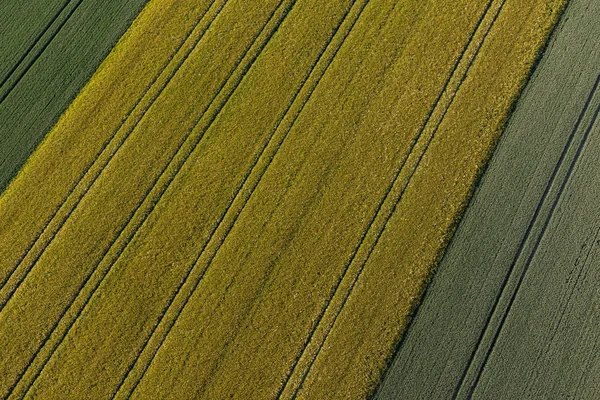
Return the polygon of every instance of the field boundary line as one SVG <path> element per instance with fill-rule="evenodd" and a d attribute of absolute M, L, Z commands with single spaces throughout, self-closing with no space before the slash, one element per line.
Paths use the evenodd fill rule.
<path fill-rule="evenodd" d="M 485 7 L 473 31 L 462 50 L 429 113 L 424 124 L 416 136 L 407 155 L 402 161 L 359 242 L 332 291 L 329 301 L 325 304 L 289 374 L 284 382 L 278 398 L 296 398 L 337 320 L 377 243 L 401 199 L 455 98 L 488 35 L 495 23 L 504 5 L 507 0 L 489 0 Z M 407 176 L 402 176 L 405 170 Z"/>
<path fill-rule="evenodd" d="M 84 0 L 75 0 L 75 5 L 71 11 L 67 12 L 66 18 L 58 24 L 58 28 L 53 32 L 51 32 L 47 42 L 42 44 L 39 52 L 33 56 L 29 63 L 25 66 L 23 71 L 19 73 L 14 82 L 10 83 L 14 75 L 20 68 L 28 57 L 31 55 L 34 50 L 42 41 L 47 32 L 53 27 L 63 13 L 73 1 L 71 0 L 66 0 L 51 20 L 46 26 L 38 35 L 19 60 L 10 70 L 0 84 L 0 106 L 14 89 L 25 75 L 35 63 L 61 30 L 62 28 L 82 3 Z M 4 89 L 8 83 L 8 90 Z"/>
<path fill-rule="evenodd" d="M 600 103 L 598 104 L 588 125 L 577 144 L 575 138 L 591 104 L 600 84 L 600 75 L 598 75 L 590 93 L 565 145 L 562 152 L 542 195 L 513 259 L 508 273 L 505 278 L 495 299 L 493 307 L 467 365 L 455 390 L 453 398 L 471 398 L 499 336 L 526 274 L 549 225 L 554 213 L 574 170 L 600 112 Z M 563 177 L 558 177 L 566 162 L 569 162 Z M 535 227 L 540 218 L 544 218 L 538 233 Z M 527 256 L 522 267 L 518 266 L 521 256 Z M 466 379 L 475 373 L 474 379 L 469 384 Z M 568 160 L 568 153 L 575 148 L 572 158 Z M 556 193 L 551 197 L 553 189 L 557 184 L 559 185 Z M 534 241 L 530 249 L 526 249 L 530 239 Z M 544 213 L 544 207 L 550 202 L 549 209 Z M 477 358 L 483 352 L 483 359 L 479 362 Z M 511 284 L 512 279 L 517 279 L 516 283 Z"/>
<path fill-rule="evenodd" d="M 3 290 L 5 286 L 0 287 L 0 312 L 10 299 L 38 260 L 84 197 L 99 177 L 106 166 L 123 145 L 131 133 L 143 118 L 154 103 L 160 96 L 201 40 L 228 0 L 214 0 L 198 20 L 153 79 L 151 83 L 147 85 L 142 95 L 131 109 L 121 123 L 113 132 L 112 136 L 107 140 L 94 161 L 84 172 L 77 183 L 68 194 L 66 199 L 55 212 L 51 219 L 44 229 L 44 234 L 50 224 L 72 195 L 79 189 L 61 220 L 57 222 L 58 226 L 48 233 L 48 238 L 39 253 L 33 256 L 34 260 L 21 277 L 8 298 L 4 302 Z M 185 52 L 179 53 L 190 38 L 194 38 Z M 218 4 L 216 8 L 208 17 L 203 25 L 202 22 L 211 10 L 214 4 Z M 133 125 L 122 132 L 122 128 L 127 126 L 128 120 Z M 91 174 L 89 180 L 82 184 L 83 179 L 89 174 Z M 100 156 L 107 158 L 96 165 Z M 150 92 L 158 82 L 156 93 Z M 149 100 L 146 104 L 141 102 L 149 95 Z M 104 151 L 112 144 L 114 148 L 110 149 L 105 154 Z M 199 28 L 199 36 L 193 33 Z M 139 113 L 132 114 L 139 107 Z M 135 115 L 134 119 L 130 120 L 131 115 Z M 90 172 L 95 167 L 97 171 Z M 168 69 L 174 65 L 173 70 Z M 15 387 L 10 387 L 11 392 Z M 41 233 L 36 240 L 40 239 Z"/>
<path fill-rule="evenodd" d="M 198 20 L 150 83 L 144 90 L 144 92 L 96 154 L 91 164 L 85 169 L 77 182 L 67 194 L 66 198 L 56 209 L 46 224 L 25 251 L 19 259 L 17 264 L 0 287 L 0 313 L 41 257 L 100 176 L 105 168 L 118 152 L 155 102 L 162 94 L 165 89 L 199 43 L 228 0 L 214 0 Z M 205 22 L 204 19 L 214 4 L 218 4 Z M 190 38 L 193 38 L 184 51 L 180 53 Z M 197 37 L 193 34 L 198 30 Z"/>
<path fill-rule="evenodd" d="M 129 221 L 119 232 L 100 260 L 85 279 L 78 292 L 74 295 L 73 299 L 54 325 L 50 333 L 43 342 L 38 353 L 50 342 L 44 360 L 39 359 L 39 367 L 33 378 L 23 392 L 27 394 L 49 361 L 87 305 L 104 278 L 125 250 L 134 236 L 143 225 L 158 203 L 164 193 L 168 188 L 202 138 L 204 133 L 216 118 L 236 89 L 256 59 L 290 11 L 297 0 L 280 0 L 278 6 L 272 11 L 268 20 L 261 30 L 254 38 L 253 42 L 245 52 L 243 56 L 238 59 L 238 63 L 231 75 L 221 86 L 218 92 L 184 138 L 176 152 L 148 190 L 137 208 L 130 213 Z M 199 125 L 206 117 L 207 122 L 203 126 Z M 105 262 L 112 249 L 114 254 Z M 69 314 L 70 320 L 65 322 L 64 317 Z M 276 25 L 270 27 L 271 32 L 265 33 L 270 25 Z M 258 42 L 262 35 L 267 37 L 262 38 L 262 43 Z M 117 244 L 120 238 L 125 237 L 121 241 Z M 216 99 L 219 103 L 214 106 Z"/>
<path fill-rule="evenodd" d="M 349 7 L 328 43 L 324 45 L 317 59 L 308 72 L 304 80 L 290 101 L 288 106 L 269 137 L 256 157 L 254 163 L 245 175 L 230 203 L 211 232 L 207 241 L 193 261 L 187 273 L 161 314 L 158 321 L 136 360 L 130 366 L 128 374 L 124 379 L 122 386 L 116 394 L 119 398 L 129 398 L 135 390 L 185 307 L 244 208 L 305 106 L 336 56 L 342 45 L 362 13 L 369 0 L 364 0 L 360 2 L 355 0 Z M 342 27 L 348 20 L 350 25 L 344 32 L 340 34 L 341 38 L 338 43 L 331 47 Z M 201 257 L 206 254 L 205 250 L 212 245 L 208 261 L 200 263 Z M 363 4 L 357 8 L 356 15 L 351 21 L 347 19 L 348 15 L 352 13 L 355 5 L 359 3 Z M 129 375 L 137 365 L 141 370 L 135 375 Z M 290 114 L 289 112 L 297 103 L 299 108 Z M 323 57 L 330 49 L 332 54 L 325 58 Z M 325 65 L 317 69 L 322 60 Z M 300 96 L 306 87 L 304 96 Z M 306 85 L 313 78 L 311 84 Z M 262 161 L 262 165 L 255 169 Z M 318 72 L 313 76 L 314 70 Z"/>

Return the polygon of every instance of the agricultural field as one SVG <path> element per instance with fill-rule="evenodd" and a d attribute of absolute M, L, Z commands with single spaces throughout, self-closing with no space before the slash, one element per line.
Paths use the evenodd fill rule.
<path fill-rule="evenodd" d="M 46 134 L 73 100 L 148 0 L 30 0 L 26 2 L 8 0 L 0 2 L 0 193 L 4 190 Z"/>
<path fill-rule="evenodd" d="M 377 394 L 377 399 L 418 398 L 559 398 L 594 399 L 600 389 L 598 352 L 599 316 L 598 309 L 599 261 L 599 208 L 600 96 L 600 4 L 574 0 L 569 4 L 532 78 L 520 99 L 479 187 L 432 281 L 413 321 Z"/>
<path fill-rule="evenodd" d="M 0 72 L 9 85 L 0 107 L 1 155 L 5 189 L 0 197 L 0 398 L 155 398 L 326 399 L 368 398 L 375 393 L 432 275 L 439 262 L 528 78 L 565 6 L 566 0 L 400 0 L 196 0 L 158 0 L 126 2 L 40 2 L 43 11 L 30 15 L 4 3 L 0 9 L 37 20 L 29 26 L 5 24 L 12 46 L 2 53 Z M 80 79 L 59 87 L 60 72 L 71 78 L 74 70 Z M 86 56 L 99 61 L 79 65 Z M 67 65 L 61 57 L 74 52 Z"/>

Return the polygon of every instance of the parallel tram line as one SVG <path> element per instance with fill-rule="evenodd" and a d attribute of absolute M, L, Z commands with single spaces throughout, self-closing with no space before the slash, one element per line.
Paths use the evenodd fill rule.
<path fill-rule="evenodd" d="M 62 227 L 103 171 L 106 166 L 118 151 L 141 120 L 185 62 L 196 47 L 221 11 L 228 0 L 215 1 L 199 16 L 193 27 L 186 35 L 173 54 L 155 76 L 150 84 L 146 86 L 142 95 L 128 112 L 126 116 L 105 143 L 96 156 L 94 161 L 85 171 L 77 183 L 68 194 L 65 200 L 54 213 L 50 221 L 44 230 L 44 233 L 62 208 L 73 195 L 74 202 L 67 211 L 65 216 L 58 222 L 58 226 L 49 232 L 49 237 L 40 253 L 36 255 L 31 265 L 19 281 L 19 285 L 23 282 L 30 271 Z M 16 380 L 9 389 L 9 395 L 13 393 L 19 383 L 26 373 L 31 367 L 41 351 L 52 335 L 48 335 L 40 345 Z M 124 131 L 122 129 L 130 119 L 134 115 L 131 127 Z M 66 313 L 65 311 L 50 331 L 53 332 Z M 29 247 L 28 252 L 32 249 L 43 233 L 40 233 L 33 244 Z M 157 91 L 153 95 L 150 91 L 159 83 Z M 0 311 L 10 298 L 0 304 Z M 182 53 L 181 51 L 191 38 L 191 42 Z M 88 174 L 93 175 L 88 179 L 89 183 L 84 181 Z M 18 287 L 18 284 L 11 293 L 11 298 Z M 107 150 L 109 145 L 113 145 L 114 149 Z M 99 161 L 101 157 L 106 157 L 104 161 Z M 0 295 L 3 291 L 4 287 L 0 287 Z M 167 69 L 174 65 L 173 71 Z M 138 114 L 133 113 L 139 108 Z M 148 97 L 148 101 L 141 103 Z M 96 171 L 92 172 L 92 168 L 96 168 Z M 80 193 L 76 194 L 78 188 Z M 25 259 L 25 254 L 21 260 Z"/>
<path fill-rule="evenodd" d="M 11 69 L 0 84 L 0 103 L 1 105 L 47 48 L 84 0 L 76 0 L 75 5 L 66 15 L 66 17 L 60 22 L 55 30 L 51 32 L 51 29 L 60 18 L 60 17 L 73 0 L 66 0 L 42 31 L 41 31 L 18 61 Z M 43 39 L 49 31 L 49 36 L 45 42 Z M 20 67 L 23 67 L 22 71 L 17 73 Z M 36 47 L 40 48 L 36 51 Z"/>
<path fill-rule="evenodd" d="M 181 283 L 161 314 L 158 321 L 144 345 L 137 358 L 131 365 L 117 393 L 117 397 L 130 398 L 179 317 L 238 218 L 296 121 L 362 13 L 369 0 L 359 2 L 355 1 L 346 13 L 328 42 L 323 47 L 317 59 L 308 72 L 273 131 L 265 142 L 255 159 L 254 163 L 245 175 L 228 206 L 209 235 L 209 239 L 199 252 Z M 206 254 L 205 250 L 212 244 L 213 248 L 206 263 L 200 263 L 201 257 Z M 132 375 L 136 366 L 141 369 L 136 376 Z M 342 31 L 342 27 L 346 21 L 348 26 Z"/>
<path fill-rule="evenodd" d="M 255 37 L 243 56 L 238 59 L 237 65 L 227 81 L 223 83 L 217 93 L 183 139 L 175 153 L 148 190 L 136 209 L 131 212 L 128 219 L 129 223 L 120 230 L 110 246 L 82 284 L 68 307 L 53 326 L 51 332 L 44 341 L 43 347 L 48 345 L 44 357 L 36 357 L 39 365 L 30 382 L 23 385 L 23 393 L 27 394 L 49 361 L 87 305 L 106 275 L 125 250 L 138 230 L 144 223 L 188 159 L 202 138 L 205 132 L 214 121 L 268 42 L 275 33 L 297 0 L 281 0 L 278 5 L 271 13 L 266 23 L 261 30 Z M 106 258 L 112 250 L 114 254 L 108 259 Z M 27 368 L 32 366 L 36 359 Z M 65 320 L 67 314 L 69 318 Z"/>
<path fill-rule="evenodd" d="M 525 233 L 515 254 L 508 272 L 495 299 L 493 307 L 486 321 L 485 326 L 471 355 L 469 362 L 463 372 L 454 393 L 454 398 L 470 398 L 476 388 L 495 345 L 503 328 L 517 294 L 541 243 L 559 202 L 569 181 L 600 113 L 600 103 L 596 108 L 588 125 L 584 131 L 578 143 L 575 139 L 577 133 L 600 85 L 600 75 L 598 75 L 592 89 L 557 162 L 550 178 L 538 203 Z M 550 203 L 539 232 L 535 232 L 535 225 L 542 218 L 543 210 Z M 563 177 L 558 177 L 566 162 L 570 162 Z M 519 261 L 525 254 L 527 258 L 523 266 L 518 268 Z M 475 374 L 474 380 L 467 384 L 467 378 L 470 372 Z M 483 351 L 483 358 L 481 362 L 477 362 L 475 357 Z M 534 241 L 531 250 L 525 250 L 530 239 Z M 559 183 L 557 191 L 551 201 L 552 189 Z M 492 335 L 490 343 L 486 343 L 487 335 Z M 518 277 L 515 284 L 511 284 L 511 278 Z M 502 301 L 504 296 L 509 296 L 505 305 Z M 567 155 L 574 149 L 574 153 L 571 158 Z M 499 316 L 499 322 L 495 317 Z"/>
<path fill-rule="evenodd" d="M 405 191 L 409 184 L 461 86 L 481 49 L 484 42 L 501 12 L 506 0 L 490 0 L 486 5 L 472 34 L 460 54 L 438 97 L 432 106 L 425 122 L 413 142 L 408 154 L 398 168 L 391 183 L 376 210 L 344 270 L 333 289 L 329 301 L 325 304 L 306 341 L 303 349 L 297 358 L 279 393 L 277 398 L 296 398 L 337 320 L 378 241 L 401 200 Z M 408 164 L 410 169 L 404 179 L 400 179 Z"/>
<path fill-rule="evenodd" d="M 93 162 L 85 169 L 75 185 L 70 190 L 64 200 L 56 209 L 44 227 L 37 235 L 18 260 L 16 265 L 7 278 L 0 286 L 0 313 L 49 246 L 91 188 L 96 182 L 106 167 L 121 148 L 155 102 L 160 96 L 203 37 L 228 0 L 214 0 L 181 42 L 173 54 L 156 75 L 130 110 L 93 158 Z M 215 9 L 209 14 L 214 5 Z M 188 46 L 184 47 L 189 40 Z"/>

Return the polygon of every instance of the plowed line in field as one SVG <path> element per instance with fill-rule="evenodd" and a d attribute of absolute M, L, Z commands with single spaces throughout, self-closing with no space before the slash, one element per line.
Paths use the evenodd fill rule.
<path fill-rule="evenodd" d="M 71 2 L 71 0 L 66 0 L 52 19 L 40 33 L 3 80 L 0 84 L 0 105 L 6 99 L 33 65 L 54 39 L 62 28 L 74 13 L 83 1 L 84 0 L 78 0 L 72 10 L 67 15 L 65 19 L 59 24 L 57 29 L 53 32 L 50 35 L 47 42 L 43 44 L 39 50 L 25 66 L 23 71 L 10 83 L 9 82 L 18 69 L 33 52 L 37 45 L 41 43 L 42 39 L 55 23 Z M 9 83 L 9 87 L 5 90 L 4 86 Z"/>
<path fill-rule="evenodd" d="M 60 345 L 77 319 L 82 313 L 97 289 L 114 264 L 125 250 L 135 234 L 144 223 L 187 160 L 207 130 L 214 121 L 253 64 L 256 59 L 290 11 L 297 0 L 288 0 L 280 2 L 278 7 L 272 12 L 267 22 L 260 32 L 254 39 L 252 44 L 241 58 L 231 76 L 221 87 L 208 106 L 186 136 L 175 153 L 154 183 L 147 192 L 139 206 L 130 214 L 129 223 L 121 229 L 113 243 L 107 250 L 92 272 L 85 280 L 71 303 L 54 326 L 51 333 L 43 343 L 49 342 L 48 352 L 31 382 L 25 390 L 25 394 L 30 390 L 55 351 Z M 207 114 L 206 121 L 198 132 L 194 132 Z M 111 250 L 116 254 L 102 265 Z M 67 322 L 63 320 L 66 314 L 70 314 Z"/>
<path fill-rule="evenodd" d="M 127 376 L 123 378 L 122 387 L 117 393 L 124 397 L 129 398 L 143 377 L 149 366 L 200 282 L 215 256 L 228 235 L 261 179 L 285 140 L 288 134 L 318 85 L 367 4 L 369 0 L 364 0 L 360 3 L 356 2 L 349 8 L 329 41 L 323 48 L 316 61 L 311 67 L 301 85 L 294 95 L 284 113 L 257 156 L 254 163 L 244 177 L 231 201 L 211 232 L 208 240 L 197 255 L 177 289 L 175 293 L 161 313 L 158 321 L 145 343 L 136 360 L 131 364 Z M 199 263 L 201 257 L 206 254 L 205 249 L 212 247 L 207 263 Z M 141 370 L 135 375 L 128 375 L 137 365 Z M 349 25 L 345 31 L 340 30 L 347 20 Z M 354 9 L 354 14 L 351 19 L 347 19 Z M 332 54 L 325 56 L 328 51 Z M 289 111 L 296 106 L 292 113 Z M 359 7 L 353 8 L 358 3 Z"/>
<path fill-rule="evenodd" d="M 550 179 L 547 184 L 524 236 L 513 259 L 510 269 L 495 300 L 493 309 L 488 318 L 485 326 L 473 351 L 469 362 L 462 375 L 454 394 L 454 398 L 460 397 L 463 388 L 467 391 L 466 398 L 471 398 L 499 336 L 521 285 L 554 213 L 578 161 L 600 112 L 600 103 L 597 107 L 590 122 L 577 146 L 575 153 L 562 180 L 539 233 L 536 238 L 532 249 L 527 256 L 526 262 L 518 276 L 518 280 L 514 288 L 509 285 L 510 278 L 518 273 L 516 266 L 524 251 L 527 242 L 532 235 L 535 224 L 539 218 L 551 192 L 553 187 L 558 181 L 558 175 L 570 149 L 575 145 L 575 136 L 591 103 L 600 83 L 600 75 L 598 75 L 594 85 L 554 169 Z M 477 368 L 474 382 L 467 388 L 464 386 L 467 375 L 472 368 Z M 474 361 L 479 349 L 486 352 L 482 361 L 478 366 Z M 494 333 L 489 345 L 484 344 L 485 336 Z M 508 303 L 503 307 L 500 303 L 504 295 L 509 296 Z M 492 318 L 499 313 L 501 315 L 499 323 L 495 324 Z"/>
<path fill-rule="evenodd" d="M 76 184 L 68 193 L 65 199 L 55 211 L 49 221 L 20 258 L 16 266 L 0 289 L 0 312 L 11 298 L 41 257 L 100 176 L 106 167 L 121 148 L 155 102 L 160 96 L 204 36 L 228 0 L 222 0 L 218 2 L 214 1 L 207 10 L 198 20 L 193 29 L 189 32 L 165 65 L 146 88 L 143 94 L 138 100 L 96 155 L 93 161 L 83 173 Z M 189 40 L 190 41 L 184 51 L 181 51 Z M 215 4 L 217 4 L 213 12 L 209 13 Z"/>
<path fill-rule="evenodd" d="M 425 123 L 415 139 L 407 156 L 401 163 L 393 179 L 341 276 L 334 287 L 329 301 L 323 308 L 303 348 L 282 388 L 279 398 L 296 398 L 336 321 L 347 301 L 367 262 L 417 169 L 463 82 L 504 5 L 506 0 L 489 0 L 472 34 L 464 47 L 442 89 L 431 109 Z M 408 164 L 407 178 L 400 179 Z"/>

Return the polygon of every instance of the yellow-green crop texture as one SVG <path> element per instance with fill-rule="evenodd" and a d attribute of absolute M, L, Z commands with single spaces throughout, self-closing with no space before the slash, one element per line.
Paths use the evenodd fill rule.
<path fill-rule="evenodd" d="M 329 0 L 204 0 L 151 0 L 0 199 L 0 398 L 93 398 L 365 398 L 373 391 L 447 242 L 539 52 L 564 4 L 564 0 Z"/>

